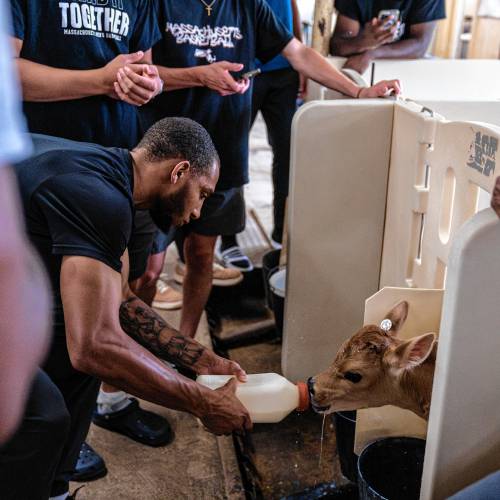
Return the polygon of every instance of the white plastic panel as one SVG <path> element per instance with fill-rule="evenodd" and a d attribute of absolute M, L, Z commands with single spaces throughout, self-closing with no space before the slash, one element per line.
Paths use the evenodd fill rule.
<path fill-rule="evenodd" d="M 495 162 L 499 147 L 497 132 L 480 124 L 440 121 L 423 114 L 417 115 L 405 105 L 395 104 L 395 123 L 387 204 L 387 211 L 381 277 L 381 286 L 404 286 L 426 288 L 444 288 L 449 250 L 454 236 L 463 223 L 476 212 L 479 198 L 479 188 L 491 193 L 495 176 Z"/>
<path fill-rule="evenodd" d="M 392 101 L 369 100 L 365 101 L 346 101 L 316 102 L 305 105 L 297 114 L 293 123 L 290 197 L 289 208 L 289 244 L 286 305 L 282 359 L 282 371 L 291 381 L 303 380 L 328 366 L 341 343 L 362 325 L 365 299 L 378 290 L 386 198 L 386 190 L 392 131 L 393 105 Z"/>
<path fill-rule="evenodd" d="M 500 468 L 500 299 L 499 291 L 500 275 L 500 221 L 491 209 L 485 209 L 465 224 L 455 237 L 448 263 L 447 289 L 444 298 L 440 337 L 428 432 L 427 445 L 421 494 L 421 500 L 441 500 Z"/>

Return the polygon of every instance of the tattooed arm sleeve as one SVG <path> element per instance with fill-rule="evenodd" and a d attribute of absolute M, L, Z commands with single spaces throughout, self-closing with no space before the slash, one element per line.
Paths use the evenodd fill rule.
<path fill-rule="evenodd" d="M 182 335 L 177 331 L 169 326 L 153 309 L 136 297 L 131 297 L 121 303 L 120 312 L 120 323 L 123 330 L 131 337 L 158 357 L 193 370 L 198 366 L 204 355 L 208 353 L 207 349 L 197 342 Z"/>

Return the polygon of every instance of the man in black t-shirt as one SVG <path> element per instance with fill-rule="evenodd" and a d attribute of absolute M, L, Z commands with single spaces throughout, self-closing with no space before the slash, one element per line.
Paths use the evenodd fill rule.
<path fill-rule="evenodd" d="M 199 122 L 210 132 L 221 158 L 221 173 L 215 195 L 205 207 L 199 219 L 183 229 L 185 236 L 184 250 L 185 270 L 181 268 L 184 297 L 180 332 L 193 337 L 211 288 L 215 240 L 220 235 L 234 235 L 244 230 L 245 210 L 243 198 L 243 185 L 248 182 L 248 141 L 251 113 L 251 92 L 247 92 L 250 83 L 230 73 L 255 69 L 256 58 L 265 63 L 281 53 L 296 70 L 330 88 L 334 88 L 352 97 L 378 97 L 393 89 L 399 92 L 398 81 L 382 82 L 370 88 L 360 88 L 334 68 L 320 55 L 297 40 L 281 22 L 277 20 L 269 6 L 264 0 L 186 0 L 181 2 L 173 0 L 160 0 L 160 26 L 164 37 L 153 49 L 153 61 L 165 86 L 166 91 L 141 110 L 141 119 L 148 125 L 165 116 L 186 116 Z M 132 93 L 136 91 L 134 83 L 135 75 L 119 81 L 122 92 Z"/>
<path fill-rule="evenodd" d="M 373 59 L 411 59 L 422 58 L 426 53 L 433 36 L 438 20 L 445 18 L 445 9 L 444 0 L 336 0 L 335 6 L 338 11 L 337 23 L 330 44 L 330 51 L 332 55 L 349 57 L 344 67 L 356 70 L 360 74 L 364 73 Z M 395 10 L 400 11 L 386 17 L 378 15 L 382 10 Z"/>
<path fill-rule="evenodd" d="M 167 118 L 154 125 L 133 151 L 81 143 L 45 136 L 32 136 L 39 154 L 15 166 L 29 238 L 39 253 L 50 277 L 53 293 L 53 339 L 49 354 L 31 393 L 22 426 L 12 441 L 0 451 L 0 498 L 4 500 L 66 497 L 68 490 L 67 479 L 75 464 L 82 443 L 87 433 L 100 379 L 139 397 L 170 408 L 188 412 L 198 417 L 211 432 L 222 434 L 251 427 L 248 413 L 234 395 L 236 380 L 217 391 L 206 389 L 168 367 L 160 357 L 197 373 L 230 374 L 244 381 L 247 376 L 237 363 L 219 357 L 196 342 L 181 335 L 132 293 L 128 285 L 128 255 L 126 251 L 136 210 L 147 210 L 160 226 L 167 220 L 179 226 L 199 217 L 204 200 L 213 193 L 219 174 L 219 160 L 214 145 L 204 128 L 189 119 Z"/>

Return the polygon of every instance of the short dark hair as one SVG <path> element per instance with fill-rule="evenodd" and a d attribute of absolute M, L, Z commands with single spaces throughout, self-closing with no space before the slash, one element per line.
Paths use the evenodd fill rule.
<path fill-rule="evenodd" d="M 179 117 L 167 117 L 157 122 L 149 128 L 137 147 L 145 149 L 148 161 L 152 162 L 173 159 L 186 160 L 190 162 L 192 172 L 197 176 L 209 175 L 215 161 L 219 165 L 219 156 L 210 136 L 204 127 L 191 119 Z"/>

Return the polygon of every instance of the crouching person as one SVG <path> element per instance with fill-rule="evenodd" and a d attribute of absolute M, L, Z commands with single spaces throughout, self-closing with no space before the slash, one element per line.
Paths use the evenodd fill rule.
<path fill-rule="evenodd" d="M 130 291 L 128 284 L 128 258 L 126 250 L 132 231 L 135 210 L 149 210 L 156 223 L 182 225 L 198 217 L 204 201 L 213 192 L 219 176 L 219 160 L 212 141 L 203 127 L 188 119 L 167 118 L 154 125 L 133 151 L 34 135 L 34 142 L 43 142 L 42 152 L 16 166 L 29 237 L 40 254 L 49 273 L 53 289 L 54 321 L 52 346 L 37 383 L 33 388 L 21 428 L 0 455 L 0 498 L 30 500 L 51 498 L 68 499 L 68 480 L 89 427 L 100 381 L 105 381 L 136 396 L 166 407 L 187 412 L 201 419 L 206 428 L 217 435 L 252 427 L 247 411 L 234 396 L 235 381 L 216 391 L 206 389 L 168 367 L 162 360 L 167 360 L 199 374 L 233 374 L 242 381 L 247 376 L 238 364 L 217 356 L 192 339 L 183 337 Z"/>

